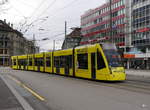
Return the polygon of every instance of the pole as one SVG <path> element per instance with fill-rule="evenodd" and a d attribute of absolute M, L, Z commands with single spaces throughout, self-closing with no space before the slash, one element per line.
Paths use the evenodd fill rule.
<path fill-rule="evenodd" d="M 67 35 L 66 36 L 67 30 L 67 22 L 65 20 L 65 37 L 64 44 L 66 45 L 66 49 L 67 47 L 66 37 Z"/>
<path fill-rule="evenodd" d="M 35 55 L 35 34 L 33 34 L 33 52 Z"/>
<path fill-rule="evenodd" d="M 66 39 L 67 27 L 67 22 L 65 20 L 65 39 Z"/>
<path fill-rule="evenodd" d="M 110 7 L 110 37 L 112 44 L 114 41 L 112 33 L 112 5 L 111 7 L 112 3 L 112 0 L 109 0 L 110 4 L 109 3 Z"/>
<path fill-rule="evenodd" d="M 5 51 L 5 43 L 4 39 L 5 39 L 3 35 L 3 67 L 5 63 L 5 55 L 4 57 Z"/>
<path fill-rule="evenodd" d="M 55 40 L 53 40 L 53 52 L 55 49 Z"/>

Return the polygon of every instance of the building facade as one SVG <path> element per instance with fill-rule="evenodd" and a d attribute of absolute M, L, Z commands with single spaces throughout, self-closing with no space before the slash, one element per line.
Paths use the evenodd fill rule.
<path fill-rule="evenodd" d="M 80 45 L 81 37 L 81 28 L 71 28 L 73 31 L 69 34 L 67 35 L 63 43 L 62 48 L 63 49 L 72 48 L 76 46 L 79 46 Z"/>
<path fill-rule="evenodd" d="M 128 32 L 129 32 L 129 28 L 126 27 L 129 25 L 129 18 L 130 20 L 129 11 L 129 4 L 130 4 L 129 0 L 111 0 L 111 2 L 108 2 L 99 7 L 96 8 L 88 11 L 84 13 L 81 17 L 81 26 L 82 30 L 81 31 L 84 37 L 83 38 L 80 44 L 82 45 L 84 44 L 100 42 L 112 42 L 116 43 L 117 46 L 119 46 L 119 48 L 125 48 L 126 45 L 130 45 L 132 43 L 129 43 L 129 34 L 125 34 Z"/>
<path fill-rule="evenodd" d="M 150 0 L 131 0 L 131 28 L 131 39 L 132 47 L 134 48 L 131 48 L 127 56 L 131 56 L 131 57 L 127 59 L 128 68 L 137 68 L 146 69 L 150 69 Z"/>
<path fill-rule="evenodd" d="M 11 64 L 11 60 L 10 57 L 14 55 L 21 55 L 26 54 L 35 53 L 36 48 L 37 48 L 32 41 L 27 40 L 23 35 L 22 33 L 18 31 L 13 29 L 13 25 L 11 24 L 10 26 L 10 23 L 6 23 L 6 20 L 2 21 L 1 19 L 0 21 L 0 66 L 9 66 Z"/>
<path fill-rule="evenodd" d="M 133 45 L 142 49 L 143 52 L 150 51 L 150 0 L 132 0 L 132 34 L 133 32 L 132 37 L 132 45 Z"/>
<path fill-rule="evenodd" d="M 106 0 L 108 1 L 104 4 L 94 9 L 91 9 L 84 13 L 81 17 L 81 32 L 83 36 L 82 41 L 81 39 L 80 45 L 90 44 L 94 43 L 105 42 L 111 42 L 115 43 L 118 47 L 123 56 L 124 53 L 124 63 L 127 68 L 139 68 L 150 69 L 150 0 Z"/>

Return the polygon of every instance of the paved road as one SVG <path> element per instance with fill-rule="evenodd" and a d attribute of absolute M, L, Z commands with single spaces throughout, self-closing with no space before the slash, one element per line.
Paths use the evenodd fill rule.
<path fill-rule="evenodd" d="M 150 95 L 146 94 L 133 92 L 121 89 L 117 89 L 113 87 L 104 86 L 103 83 L 73 78 L 60 76 L 56 75 L 52 75 L 47 73 L 43 73 L 24 71 L 14 70 L 10 70 L 6 69 L 8 70 L 3 70 L 3 73 L 6 72 L 6 74 L 9 74 L 15 77 L 31 88 L 46 99 L 46 105 L 50 107 L 53 110 L 150 110 Z"/>
<path fill-rule="evenodd" d="M 145 77 L 146 79 L 146 77 L 150 78 L 150 70 L 140 70 L 136 69 L 138 70 L 132 69 L 126 69 L 126 74 L 129 75 L 137 76 L 141 77 Z"/>

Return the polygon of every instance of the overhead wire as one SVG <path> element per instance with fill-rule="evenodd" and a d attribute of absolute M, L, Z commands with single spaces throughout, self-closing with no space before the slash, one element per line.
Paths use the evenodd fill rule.
<path fill-rule="evenodd" d="M 33 8 L 33 6 L 28 4 L 25 2 L 21 0 L 16 0 L 19 2 L 24 5 L 29 6 L 27 7 Z"/>
<path fill-rule="evenodd" d="M 72 4 L 76 1 L 78 0 L 73 0 L 73 1 L 69 3 L 63 7 L 58 10 L 57 12 L 62 10 L 66 8 Z M 56 1 L 57 0 L 54 0 L 51 5 L 53 5 Z M 50 7 L 46 8 L 47 9 Z M 44 10 L 43 13 L 45 12 Z M 40 15 L 42 15 L 41 13 Z"/>
<path fill-rule="evenodd" d="M 37 10 L 41 7 L 46 0 L 42 0 L 39 4 L 35 9 L 26 20 L 24 24 L 24 25 L 27 24 L 27 20 L 31 19 L 35 14 Z M 22 25 L 22 27 L 23 27 L 23 26 Z"/>
<path fill-rule="evenodd" d="M 48 6 L 45 10 L 41 11 L 43 12 L 39 15 L 40 16 L 44 13 L 46 12 L 44 11 L 47 11 L 56 1 L 57 0 L 53 0 Z M 40 19 L 39 18 L 39 17 L 38 18 L 31 22 L 26 30 L 30 29 L 29 28 L 30 25 L 31 27 L 31 24 Z M 30 18 L 31 18 L 31 17 L 30 16 Z"/>
<path fill-rule="evenodd" d="M 43 10 L 41 14 L 38 16 L 40 16 L 46 12 L 52 5 L 54 5 L 57 0 L 53 0 L 48 6 L 45 10 Z"/>
<path fill-rule="evenodd" d="M 57 12 L 59 12 L 69 7 L 70 6 L 72 6 L 70 5 L 77 1 L 79 0 L 74 0 L 72 1 L 63 7 L 58 9 L 55 13 L 56 14 L 52 14 L 49 16 L 54 17 L 59 13 Z M 44 24 L 43 22 L 42 26 Z"/>
<path fill-rule="evenodd" d="M 56 12 L 56 13 L 63 10 L 64 9 L 70 6 L 72 5 L 70 4 L 72 4 L 76 1 L 78 0 L 73 0 L 73 1 L 69 3 L 63 7 L 61 8 L 57 11 Z M 47 11 L 53 4 L 54 6 L 54 3 L 58 0 L 53 0 L 49 6 L 43 11 L 42 12 L 40 15 L 41 17 L 43 13 L 44 15 L 45 11 Z M 37 19 L 39 19 L 38 17 Z M 44 23 L 43 22 L 43 24 L 44 24 Z"/>
<path fill-rule="evenodd" d="M 12 5 L 11 2 L 9 2 L 11 7 L 19 14 L 20 14 L 25 18 L 27 17 L 19 10 Z"/>
<path fill-rule="evenodd" d="M 69 3 L 63 7 L 58 10 L 57 12 L 62 11 L 64 9 L 65 9 L 78 0 L 73 0 L 73 1 Z M 53 2 L 51 2 L 51 3 L 45 10 L 44 9 L 40 15 L 42 15 L 53 5 L 56 1 L 57 0 L 53 0 Z M 25 32 L 28 31 L 29 27 L 25 30 Z M 36 21 L 38 19 L 37 17 Z M 56 36 L 51 36 L 54 37 Z M 55 13 L 55 15 L 56 15 L 56 14 Z"/>
<path fill-rule="evenodd" d="M 40 8 L 46 0 L 42 0 L 32 13 L 30 14 L 29 18 L 32 18 L 33 14 L 34 16 L 37 10 L 38 12 L 38 8 L 39 10 Z"/>

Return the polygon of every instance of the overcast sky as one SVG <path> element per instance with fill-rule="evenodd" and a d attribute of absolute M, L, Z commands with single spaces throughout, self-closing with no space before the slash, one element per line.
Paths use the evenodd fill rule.
<path fill-rule="evenodd" d="M 67 21 L 67 33 L 69 33 L 71 27 L 80 27 L 80 16 L 86 11 L 97 7 L 105 3 L 105 0 L 9 0 L 7 1 L 9 2 L 4 5 L 0 6 L 0 18 L 1 20 L 6 19 L 7 22 L 10 22 L 14 24 L 14 28 L 19 30 L 23 33 L 25 37 L 29 39 L 33 39 L 33 35 L 35 34 L 35 38 L 36 40 L 40 40 L 44 38 L 48 38 L 51 40 L 43 41 L 36 41 L 36 44 L 40 46 L 41 49 L 45 50 L 52 49 L 53 47 L 53 40 L 56 40 L 56 48 L 60 47 L 64 38 L 64 22 Z M 2 1 L 4 0 L 0 0 L 0 2 Z"/>

